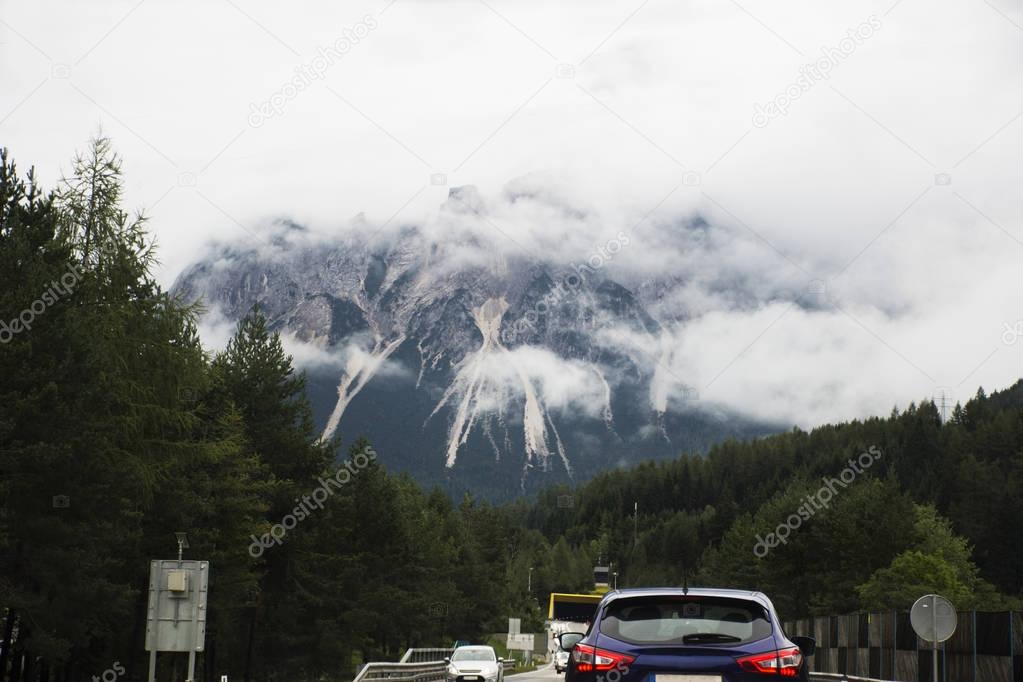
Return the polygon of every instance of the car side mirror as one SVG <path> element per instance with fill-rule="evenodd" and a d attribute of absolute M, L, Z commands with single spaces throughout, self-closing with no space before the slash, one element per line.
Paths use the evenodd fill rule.
<path fill-rule="evenodd" d="M 583 637 L 583 635 L 576 633 L 570 633 L 566 632 L 558 635 L 557 639 L 561 648 L 567 651 L 571 651 L 574 647 Z"/>
<path fill-rule="evenodd" d="M 502 657 L 498 657 L 497 660 L 498 663 L 504 663 L 505 659 Z"/>
<path fill-rule="evenodd" d="M 806 636 L 795 636 L 790 639 L 797 646 L 805 657 L 813 656 L 816 650 L 816 641 L 814 638 Z"/>
<path fill-rule="evenodd" d="M 446 657 L 443 659 L 445 663 L 449 664 L 451 663 L 451 659 L 450 657 Z"/>

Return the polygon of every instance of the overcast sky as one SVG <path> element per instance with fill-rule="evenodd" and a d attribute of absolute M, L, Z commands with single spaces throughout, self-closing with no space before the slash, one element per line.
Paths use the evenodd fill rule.
<path fill-rule="evenodd" d="M 765 292 L 753 310 L 726 305 L 705 291 L 692 293 L 703 313 L 687 327 L 672 330 L 665 362 L 702 389 L 702 397 L 766 417 L 812 423 L 877 413 L 946 388 L 955 399 L 1012 382 L 1023 368 L 1023 4 L 1018 0 L 893 0 L 862 2 L 449 0 L 280 3 L 248 0 L 0 1 L 0 143 L 52 185 L 97 129 L 111 136 L 125 161 L 128 203 L 149 212 L 163 263 L 159 278 L 167 285 L 211 241 L 249 240 L 275 218 L 288 217 L 325 234 L 346 229 L 353 215 L 364 213 L 369 224 L 430 222 L 451 186 L 474 184 L 484 197 L 498 197 L 509 182 L 545 187 L 596 218 L 541 226 L 507 221 L 509 250 L 564 236 L 563 244 L 597 243 L 644 218 L 624 264 L 735 269 L 751 282 L 776 282 L 823 291 L 820 311 L 795 309 Z M 696 212 L 732 236 L 697 264 L 659 259 L 657 229 Z"/>

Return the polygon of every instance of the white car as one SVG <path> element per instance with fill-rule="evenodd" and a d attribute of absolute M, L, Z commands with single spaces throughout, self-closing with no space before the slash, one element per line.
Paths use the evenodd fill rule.
<path fill-rule="evenodd" d="M 569 652 L 564 650 L 558 650 L 555 655 L 554 662 L 556 672 L 560 674 L 566 671 L 569 659 Z"/>
<path fill-rule="evenodd" d="M 504 676 L 503 659 L 498 657 L 491 646 L 461 646 L 455 649 L 450 657 L 445 659 L 447 663 L 446 676 L 447 682 L 503 682 Z"/>
<path fill-rule="evenodd" d="M 554 661 L 556 673 L 562 673 L 566 671 L 568 667 L 570 652 L 573 646 L 585 636 L 581 633 L 566 632 L 558 637 L 559 647 L 555 655 Z"/>

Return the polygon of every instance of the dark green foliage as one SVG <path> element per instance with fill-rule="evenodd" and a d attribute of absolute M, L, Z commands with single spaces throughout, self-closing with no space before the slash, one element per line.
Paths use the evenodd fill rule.
<path fill-rule="evenodd" d="M 240 423 L 229 407 L 205 409 L 195 400 L 207 382 L 207 363 L 194 327 L 194 311 L 173 301 L 149 276 L 152 260 L 140 216 L 130 219 L 118 208 L 120 164 L 102 138 L 80 159 L 59 194 L 42 197 L 30 184 L 23 186 L 8 165 L 0 182 L 6 203 L 0 235 L 2 310 L 14 316 L 40 298 L 48 303 L 31 324 L 0 347 L 0 372 L 4 376 L 0 429 L 2 600 L 19 621 L 17 648 L 54 663 L 67 662 L 75 676 L 109 668 L 113 650 L 126 662 L 130 651 L 141 646 L 148 559 L 172 554 L 174 530 L 193 531 L 193 545 L 215 555 L 231 553 L 225 542 L 213 551 L 217 533 L 234 530 L 243 537 L 261 503 L 246 487 L 254 463 L 242 451 Z M 47 297 L 69 270 L 77 275 L 53 297 Z"/>
<path fill-rule="evenodd" d="M 933 566 L 950 564 L 965 607 L 1000 608 L 1016 603 L 1023 590 L 1023 555 L 1017 550 L 1018 532 L 1023 516 L 1023 381 L 988 397 L 982 390 L 943 425 L 933 402 L 924 402 L 887 417 L 823 426 L 808 433 L 799 430 L 746 443 L 729 442 L 713 448 L 706 457 L 686 455 L 672 462 L 642 464 L 629 471 L 605 472 L 573 492 L 574 506 L 559 506 L 558 498 L 572 491 L 550 490 L 524 511 L 528 526 L 540 530 L 550 543 L 563 536 L 581 544 L 589 539 L 605 539 L 600 549 L 620 565 L 620 585 L 682 585 L 684 568 L 693 584 L 761 589 L 771 595 L 787 617 L 852 611 L 896 598 L 900 593 L 860 587 L 914 567 L 934 575 Z M 849 460 L 876 446 L 883 455 L 834 495 L 827 506 L 803 518 L 788 539 L 759 559 L 754 553 L 758 540 L 775 531 L 830 479 L 849 467 Z M 922 553 L 926 558 L 918 562 L 906 552 Z M 638 524 L 633 517 L 633 504 L 638 502 Z M 908 604 L 890 602 L 889 607 L 908 608 Z"/>

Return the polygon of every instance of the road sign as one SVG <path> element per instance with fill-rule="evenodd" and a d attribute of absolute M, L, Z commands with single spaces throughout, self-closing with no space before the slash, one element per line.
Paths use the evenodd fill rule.
<path fill-rule="evenodd" d="M 509 634 L 507 640 L 507 649 L 512 650 L 533 651 L 534 647 L 534 634 Z"/>
<path fill-rule="evenodd" d="M 915 602 L 910 613 L 911 625 L 918 636 L 927 642 L 938 643 L 945 641 L 950 638 L 955 631 L 957 624 L 957 614 L 953 605 L 946 599 L 938 595 L 931 594 L 922 597 Z"/>
<path fill-rule="evenodd" d="M 153 560 L 150 567 L 149 594 L 145 647 L 146 651 L 183 652 L 200 652 L 204 650 L 209 570 L 209 563 L 205 561 L 185 560 Z"/>
<path fill-rule="evenodd" d="M 910 616 L 911 625 L 916 633 L 921 639 L 933 643 L 932 660 L 932 678 L 934 682 L 938 682 L 939 678 L 938 653 L 938 643 L 943 642 L 950 638 L 956 629 L 957 621 L 957 614 L 954 607 L 947 599 L 935 594 L 922 596 L 916 601 L 911 609 Z"/>
<path fill-rule="evenodd" d="M 521 630 L 521 619 L 517 618 L 509 618 L 508 633 L 510 635 L 516 635 L 520 634 Z"/>

